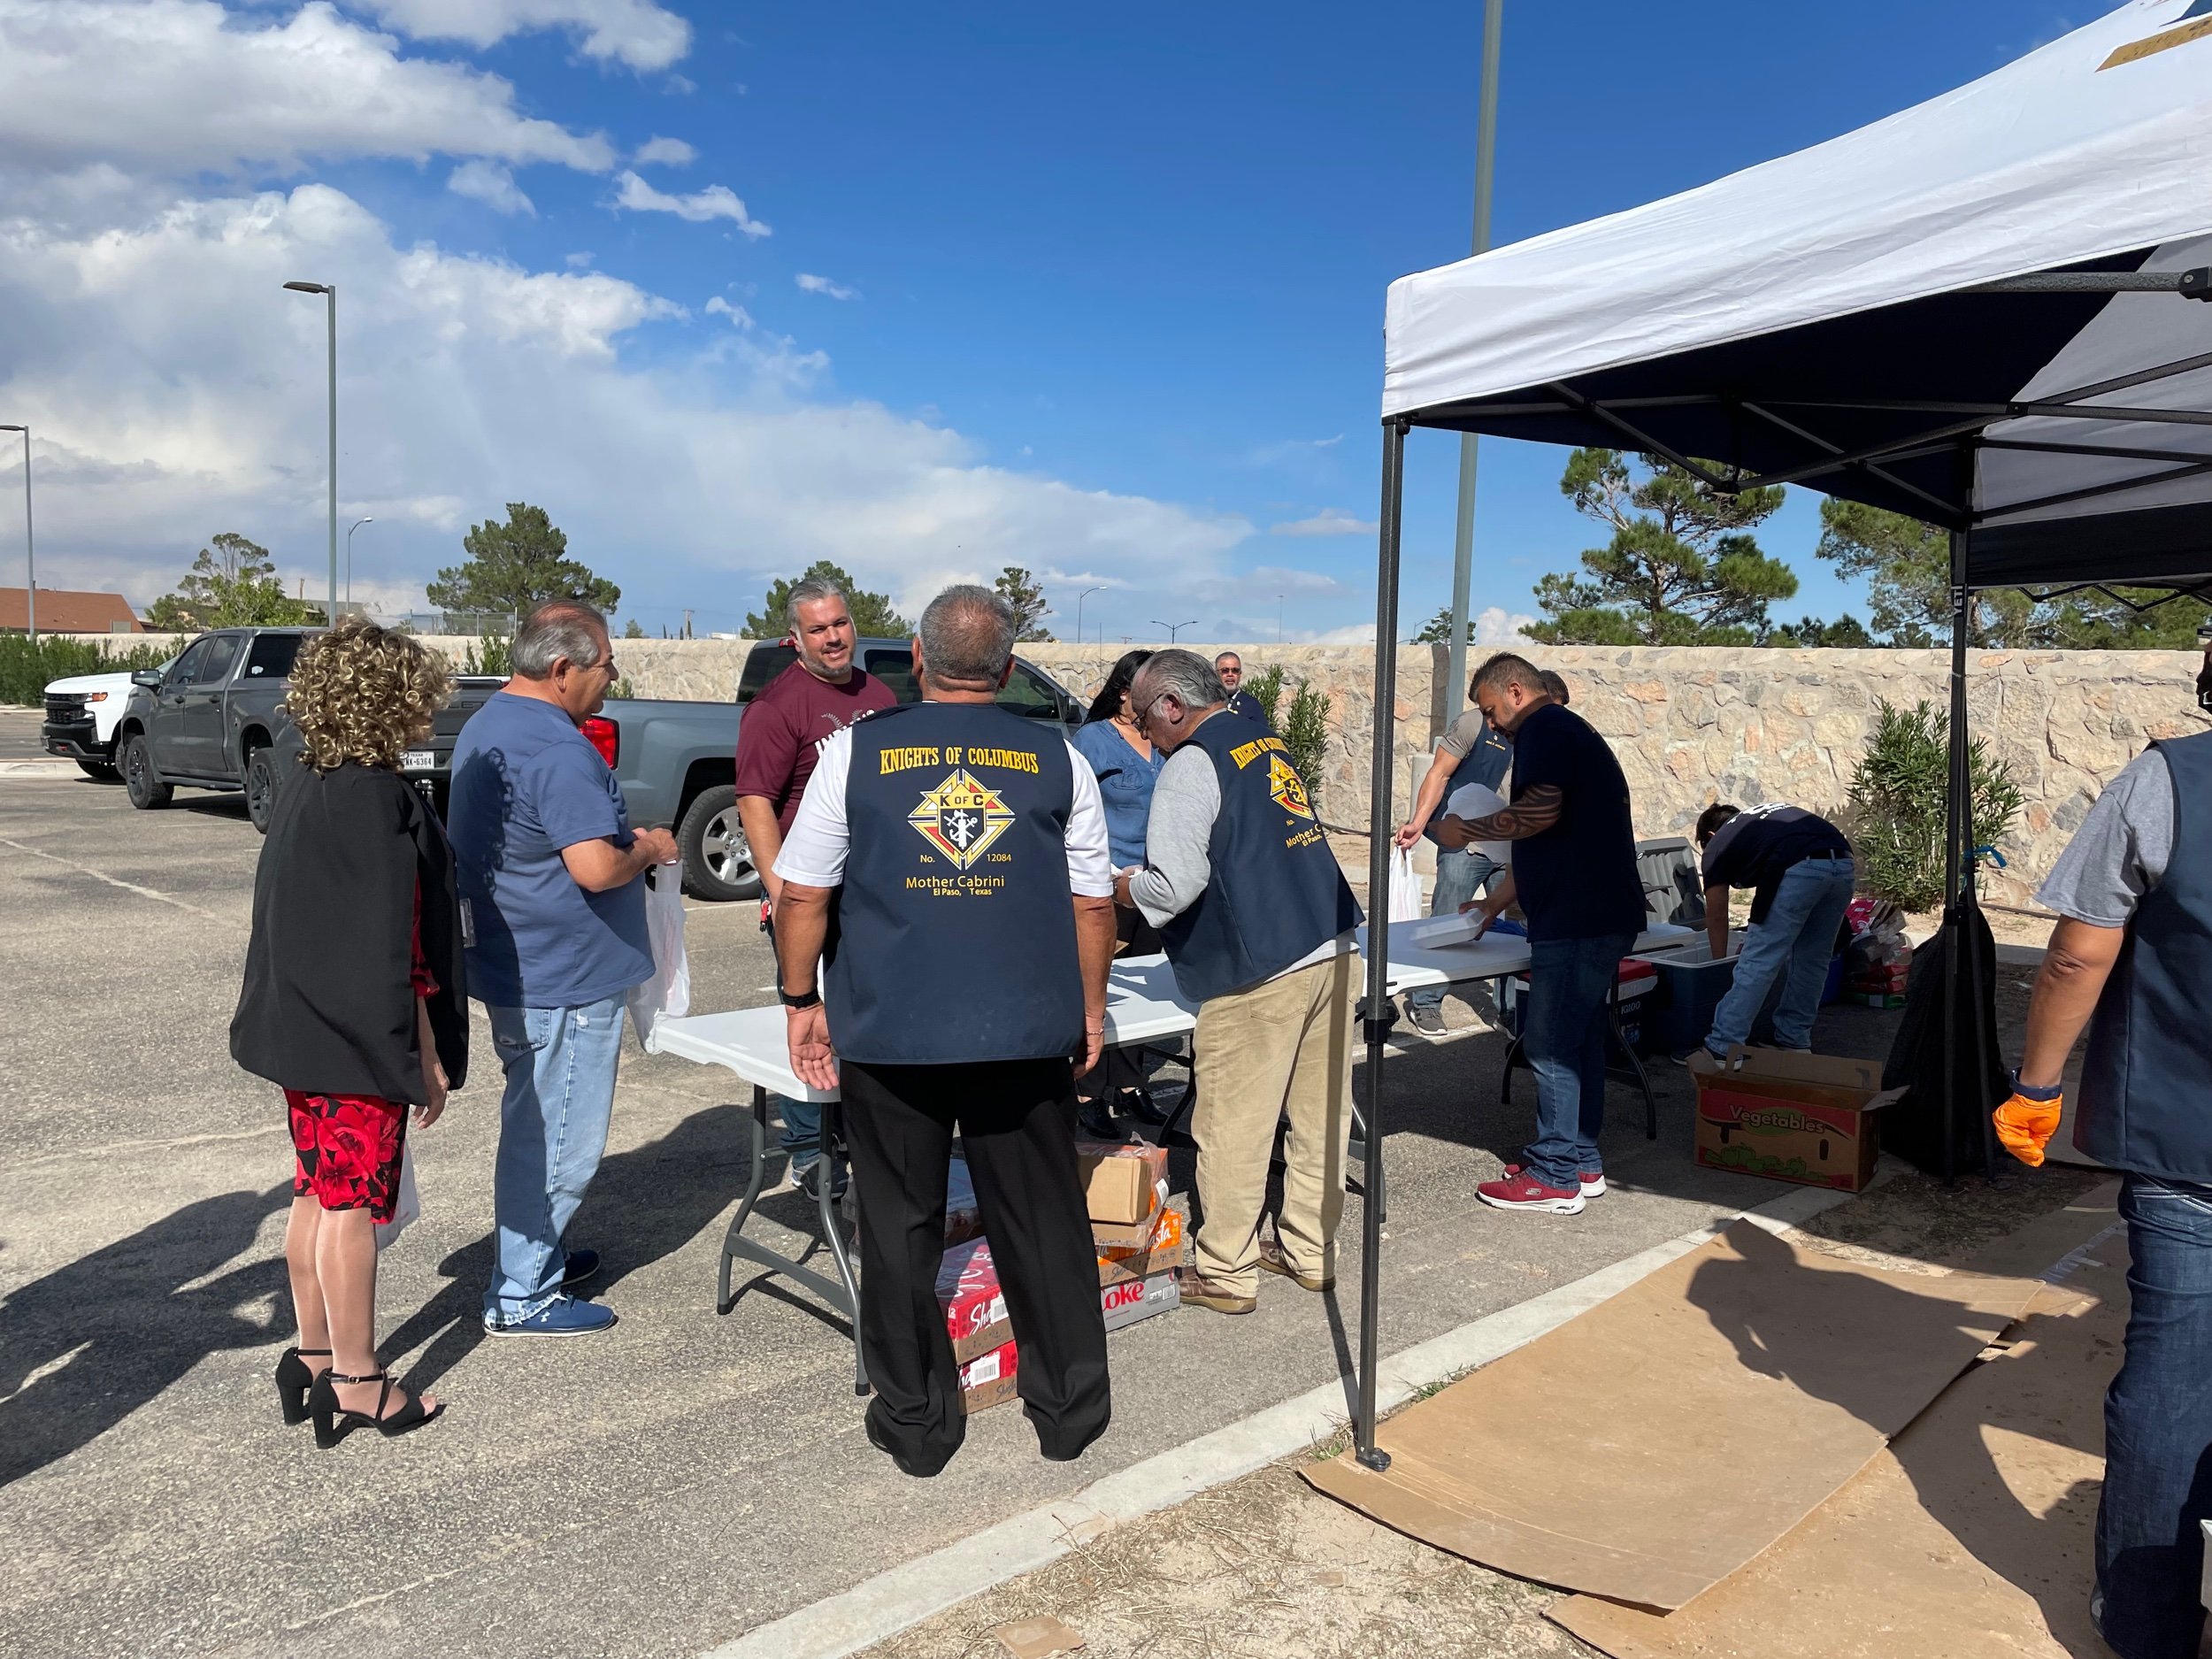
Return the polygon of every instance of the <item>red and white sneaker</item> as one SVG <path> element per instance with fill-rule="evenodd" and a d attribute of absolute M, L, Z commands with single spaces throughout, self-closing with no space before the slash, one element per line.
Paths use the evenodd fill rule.
<path fill-rule="evenodd" d="M 1586 1200 L 1605 1195 L 1608 1190 L 1606 1180 L 1601 1171 L 1582 1171 L 1579 1178 L 1581 1194 Z M 1526 1173 L 1529 1166 L 1521 1164 L 1509 1163 L 1502 1166 L 1502 1175 L 1505 1179 L 1512 1180 Z"/>
<path fill-rule="evenodd" d="M 1482 1203 L 1498 1209 L 1570 1215 L 1579 1213 L 1587 1202 L 1583 1192 L 1551 1187 L 1524 1173 L 1511 1178 L 1479 1185 L 1476 1194 Z"/>

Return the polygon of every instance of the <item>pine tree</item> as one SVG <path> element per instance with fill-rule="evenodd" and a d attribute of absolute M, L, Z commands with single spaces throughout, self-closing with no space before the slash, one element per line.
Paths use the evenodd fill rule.
<path fill-rule="evenodd" d="M 1049 611 L 1042 590 L 1027 569 L 1008 566 L 994 582 L 995 590 L 1012 606 L 1015 613 L 1018 642 L 1051 642 L 1056 636 L 1041 626 L 1041 619 Z"/>
<path fill-rule="evenodd" d="M 579 599 L 605 612 L 619 603 L 620 588 L 566 556 L 567 538 L 550 520 L 545 509 L 524 503 L 509 503 L 505 524 L 488 520 L 472 528 L 463 539 L 467 561 L 442 570 L 426 591 L 430 603 L 442 611 L 508 613 L 519 617 L 550 599 Z"/>
<path fill-rule="evenodd" d="M 817 560 L 796 578 L 779 579 L 769 586 L 761 612 L 748 613 L 742 631 L 745 637 L 756 640 L 780 640 L 789 632 L 787 612 L 790 590 L 801 580 L 826 580 L 844 592 L 857 634 L 864 637 L 911 638 L 914 627 L 898 613 L 887 595 L 862 590 L 849 573 L 830 560 Z"/>

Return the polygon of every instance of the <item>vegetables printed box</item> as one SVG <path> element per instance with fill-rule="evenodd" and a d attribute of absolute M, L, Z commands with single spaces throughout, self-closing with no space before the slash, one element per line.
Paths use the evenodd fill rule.
<path fill-rule="evenodd" d="M 1849 1192 L 1862 1191 L 1872 1179 L 1879 1148 L 1878 1110 L 1887 1099 L 1880 1091 L 1880 1067 L 1876 1062 L 1740 1048 L 1725 1063 L 1701 1052 L 1689 1062 L 1697 1089 L 1695 1159 L 1700 1165 Z"/>

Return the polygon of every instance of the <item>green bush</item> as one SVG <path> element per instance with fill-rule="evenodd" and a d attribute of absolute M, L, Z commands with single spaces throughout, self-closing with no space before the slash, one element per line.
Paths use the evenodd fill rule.
<path fill-rule="evenodd" d="M 1916 913 L 1939 909 L 1943 899 L 1949 748 L 1948 715 L 1924 700 L 1906 711 L 1882 701 L 1867 749 L 1854 771 L 1849 794 L 1851 835 L 1863 891 Z M 1969 744 L 1971 796 L 1970 847 L 1993 845 L 2013 827 L 2025 800 L 2008 767 L 1989 753 L 1985 741 L 1976 737 Z"/>
<path fill-rule="evenodd" d="M 511 640 L 487 633 L 480 638 L 480 646 L 469 647 L 459 671 L 461 674 L 505 677 L 511 674 Z"/>
<path fill-rule="evenodd" d="M 0 634 L 0 703 L 19 706 L 42 706 L 44 687 L 53 680 L 91 673 L 125 672 L 157 667 L 173 653 L 168 647 L 137 643 L 126 649 L 109 652 L 97 644 L 72 638 L 46 635 L 33 643 L 26 634 Z"/>
<path fill-rule="evenodd" d="M 1321 773 L 1330 744 L 1327 722 L 1333 703 L 1328 695 L 1313 688 L 1307 679 L 1301 677 L 1292 690 L 1287 712 L 1280 710 L 1286 678 L 1279 664 L 1248 678 L 1241 687 L 1260 704 L 1270 723 L 1282 738 L 1318 815 L 1320 810 Z"/>

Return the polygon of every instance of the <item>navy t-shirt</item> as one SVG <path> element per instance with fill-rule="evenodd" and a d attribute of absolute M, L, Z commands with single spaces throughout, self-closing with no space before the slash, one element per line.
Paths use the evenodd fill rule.
<path fill-rule="evenodd" d="M 453 753 L 449 832 L 456 855 L 457 884 L 473 933 L 467 957 L 470 995 L 492 1006 L 547 1008 L 582 1006 L 624 994 L 654 974 L 642 877 L 605 892 L 589 893 L 576 883 L 560 855 L 563 848 L 601 838 L 626 848 L 634 841 L 619 785 L 597 751 L 558 706 L 502 691 L 494 695 L 464 726 Z"/>
<path fill-rule="evenodd" d="M 1647 908 L 1637 862 L 1629 790 L 1620 766 L 1604 740 L 1579 717 L 1556 704 L 1546 704 L 1531 714 L 1513 733 L 1513 802 L 1518 803 L 1538 787 L 1559 788 L 1563 802 L 1560 818 L 1550 830 L 1511 843 L 1515 887 L 1533 941 L 1636 934 L 1644 928 Z"/>
<path fill-rule="evenodd" d="M 1756 924 L 1765 919 L 1783 876 L 1794 865 L 1817 855 L 1851 856 L 1850 841 L 1833 825 L 1806 810 L 1781 803 L 1747 809 L 1722 826 L 1705 850 L 1701 868 L 1706 886 L 1755 889 L 1750 920 Z"/>

